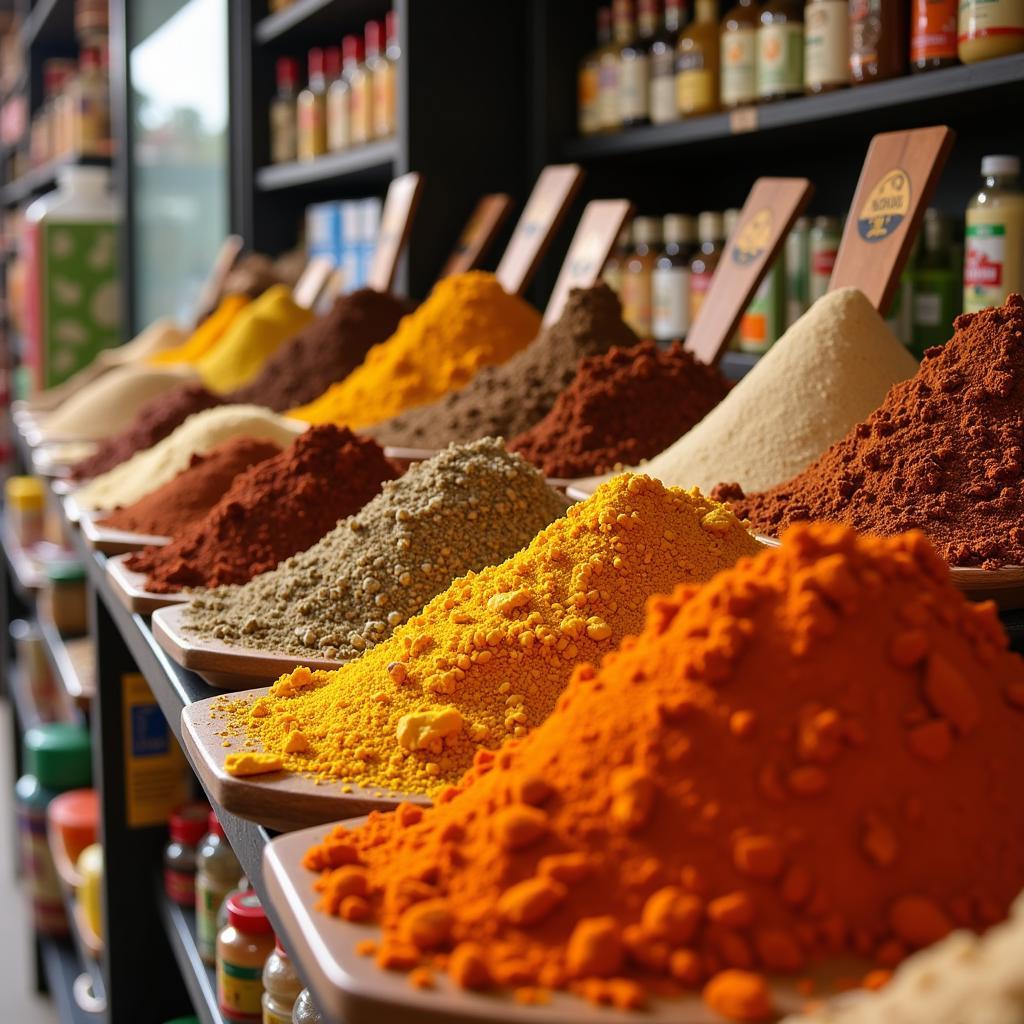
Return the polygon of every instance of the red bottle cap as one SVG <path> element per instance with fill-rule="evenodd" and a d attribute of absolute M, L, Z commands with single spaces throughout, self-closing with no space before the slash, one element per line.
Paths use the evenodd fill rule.
<path fill-rule="evenodd" d="M 289 87 L 293 88 L 297 85 L 299 72 L 298 62 L 295 58 L 289 57 L 279 57 L 276 62 L 276 77 L 278 88 L 283 90 Z"/>
<path fill-rule="evenodd" d="M 363 57 L 363 45 L 362 41 L 358 36 L 352 35 L 343 37 L 342 44 L 343 66 L 348 67 L 361 61 Z"/>
<path fill-rule="evenodd" d="M 322 48 L 317 47 L 311 49 L 308 53 L 307 62 L 309 79 L 323 77 L 324 73 L 324 52 Z"/>
<path fill-rule="evenodd" d="M 98 70 L 101 66 L 101 60 L 99 51 L 93 47 L 81 50 L 79 58 L 80 69 L 87 71 L 93 71 Z"/>
<path fill-rule="evenodd" d="M 269 921 L 261 905 L 258 895 L 253 890 L 242 892 L 236 892 L 228 896 L 226 903 L 228 922 L 239 931 L 249 934 L 272 934 L 272 929 Z"/>
<path fill-rule="evenodd" d="M 385 19 L 385 27 L 387 43 L 389 47 L 398 44 L 398 16 L 396 11 L 392 10 L 387 13 Z"/>
<path fill-rule="evenodd" d="M 172 813 L 169 826 L 170 835 L 172 840 L 190 846 L 198 845 L 206 831 L 210 808 L 206 803 L 196 803 L 184 804 Z"/>
<path fill-rule="evenodd" d="M 365 26 L 365 51 L 368 58 L 375 57 L 380 53 L 383 43 L 384 25 L 378 21 L 368 21 Z"/>
<path fill-rule="evenodd" d="M 209 813 L 207 824 L 207 829 L 208 833 L 216 835 L 222 838 L 226 838 L 224 830 L 215 812 L 211 809 Z"/>
<path fill-rule="evenodd" d="M 338 47 L 326 47 L 324 50 L 324 72 L 327 79 L 332 81 L 339 77 L 341 70 L 341 55 Z"/>

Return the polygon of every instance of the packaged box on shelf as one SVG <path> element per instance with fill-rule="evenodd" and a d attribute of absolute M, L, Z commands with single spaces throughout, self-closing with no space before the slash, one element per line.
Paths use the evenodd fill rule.
<path fill-rule="evenodd" d="M 382 202 L 377 196 L 365 199 L 337 201 L 312 204 L 306 208 L 307 254 L 309 258 L 324 257 L 342 272 L 344 291 L 351 291 L 363 286 L 368 276 L 379 230 Z"/>

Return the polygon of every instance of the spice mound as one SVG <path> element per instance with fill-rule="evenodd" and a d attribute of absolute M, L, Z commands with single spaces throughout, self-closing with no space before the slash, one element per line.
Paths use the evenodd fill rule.
<path fill-rule="evenodd" d="M 189 465 L 193 456 L 207 452 L 223 441 L 242 436 L 269 440 L 281 447 L 289 445 L 302 430 L 304 424 L 288 420 L 256 406 L 218 406 L 191 416 L 158 444 L 135 455 L 87 483 L 75 495 L 82 508 L 109 509 L 133 503 L 169 481 Z"/>
<path fill-rule="evenodd" d="M 419 407 L 374 427 L 370 433 L 383 443 L 429 449 L 444 447 L 450 442 L 471 440 L 488 435 L 509 438 L 523 432 L 548 413 L 560 392 L 574 379 L 580 358 L 607 351 L 613 345 L 636 345 L 637 338 L 622 319 L 620 301 L 606 284 L 600 283 L 590 288 L 572 290 L 561 318 L 550 327 L 545 329 L 522 351 L 502 365 L 483 369 L 463 388 L 430 405 Z M 673 433 L 667 443 L 679 435 Z"/>
<path fill-rule="evenodd" d="M 1024 564 L 1024 299 L 1013 294 L 1004 306 L 958 317 L 952 339 L 945 346 L 928 349 L 916 377 L 895 386 L 877 410 L 794 479 L 767 491 L 742 497 L 742 489 L 727 486 L 719 491 L 761 530 L 772 536 L 797 520 L 824 519 L 844 522 L 871 533 L 891 535 L 917 527 L 927 533 L 951 565 L 990 568 Z"/>
<path fill-rule="evenodd" d="M 402 477 L 385 485 L 382 493 L 308 549 L 241 587 L 219 588 L 197 596 L 189 606 L 189 632 L 248 647 L 306 656 L 349 659 L 381 642 L 456 577 L 502 560 L 528 543 L 538 531 L 564 512 L 565 503 L 522 458 L 508 454 L 498 440 L 488 439 L 470 445 L 453 447 L 413 467 Z"/>
<path fill-rule="evenodd" d="M 151 448 L 168 436 L 190 416 L 220 404 L 222 400 L 198 384 L 189 384 L 178 387 L 148 401 L 126 428 L 104 440 L 92 455 L 75 463 L 72 472 L 74 477 L 79 480 L 96 477 L 123 463 L 138 452 Z"/>
<path fill-rule="evenodd" d="M 740 561 L 703 587 L 686 586 L 648 603 L 646 627 L 596 666 L 579 665 L 551 716 L 526 738 L 477 755 L 472 770 L 428 810 L 405 805 L 350 831 L 340 826 L 306 854 L 306 866 L 319 873 L 320 909 L 353 920 L 372 918 L 384 928 L 377 959 L 382 966 L 436 965 L 464 987 L 568 987 L 595 1001 L 640 1007 L 647 991 L 667 985 L 701 990 L 709 1007 L 742 1021 L 768 1019 L 774 1010 L 766 974 L 799 972 L 849 952 L 890 965 L 960 926 L 981 929 L 1003 918 L 1024 881 L 1024 661 L 1010 653 L 993 604 L 971 605 L 950 585 L 945 565 L 921 533 L 868 539 L 841 525 L 801 526 L 789 531 L 780 547 Z"/>
<path fill-rule="evenodd" d="M 348 429 L 325 425 L 300 435 L 290 447 L 237 477 L 219 501 L 204 516 L 178 530 L 169 546 L 147 548 L 129 557 L 128 568 L 148 575 L 147 588 L 155 592 L 172 592 L 187 587 L 208 587 L 244 583 L 315 543 L 343 519 L 364 506 L 397 472 L 374 441 L 354 436 Z"/>
<path fill-rule="evenodd" d="M 115 510 L 103 519 L 103 527 L 154 536 L 174 536 L 206 514 L 227 491 L 235 477 L 250 467 L 280 453 L 280 446 L 271 441 L 240 437 L 217 446 L 207 453 L 194 455 L 189 466 L 169 482 L 127 507 Z"/>
<path fill-rule="evenodd" d="M 763 490 L 793 477 L 881 403 L 892 384 L 913 376 L 918 364 L 882 320 L 867 298 L 858 289 L 844 288 L 826 294 L 795 322 L 731 391 L 700 423 L 646 465 L 646 471 L 669 484 L 700 487 L 708 491 L 721 481 L 737 481 L 747 490 Z"/>
<path fill-rule="evenodd" d="M 265 751 L 283 754 L 286 768 L 402 792 L 421 793 L 458 780 L 481 747 L 496 747 L 507 737 L 524 735 L 547 718 L 579 660 L 597 659 L 642 625 L 645 599 L 684 580 L 702 582 L 759 547 L 730 511 L 696 493 L 669 489 L 647 477 L 625 475 L 606 484 L 540 533 L 527 548 L 500 564 L 456 580 L 387 641 L 359 659 L 329 674 L 300 668 L 279 680 L 258 704 L 237 706 L 235 712 Z"/>
<path fill-rule="evenodd" d="M 612 348 L 608 353 L 581 360 L 576 378 L 558 397 L 547 417 L 513 440 L 509 447 L 540 467 L 548 477 L 572 478 L 608 472 L 619 466 L 636 464 L 657 454 L 701 420 L 728 393 L 729 384 L 717 369 L 695 360 L 678 342 L 664 350 L 647 340 L 630 348 Z"/>
<path fill-rule="evenodd" d="M 384 341 L 394 333 L 402 317 L 411 311 L 412 305 L 408 301 L 390 294 L 364 288 L 338 298 L 329 312 L 312 323 L 270 357 L 254 380 L 228 397 L 232 403 L 262 405 L 279 412 L 313 401 L 329 385 L 345 379 L 363 360 L 371 347 Z"/>
<path fill-rule="evenodd" d="M 493 275 L 478 270 L 441 279 L 421 306 L 401 321 L 396 331 L 387 341 L 370 349 L 364 361 L 345 380 L 332 386 L 315 400 L 291 413 L 312 423 L 334 422 L 360 429 L 417 406 L 431 402 L 454 389 L 464 386 L 481 368 L 506 361 L 534 338 L 541 324 L 538 314 L 518 296 L 508 294 Z"/>

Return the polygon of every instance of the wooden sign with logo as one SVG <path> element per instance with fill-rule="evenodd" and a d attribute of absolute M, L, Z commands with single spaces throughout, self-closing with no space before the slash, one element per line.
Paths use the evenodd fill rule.
<path fill-rule="evenodd" d="M 496 276 L 505 290 L 513 294 L 523 294 L 581 186 L 584 172 L 577 164 L 548 166 L 541 173 L 517 224 L 516 228 L 496 271 Z"/>
<path fill-rule="evenodd" d="M 225 281 L 236 262 L 244 246 L 243 239 L 237 235 L 228 235 L 220 247 L 210 272 L 200 291 L 197 303 L 197 311 L 193 321 L 194 325 L 216 305 Z"/>
<path fill-rule="evenodd" d="M 571 289 L 590 287 L 597 281 L 622 228 L 632 212 L 632 204 L 627 200 L 592 200 L 585 208 L 553 290 L 543 320 L 545 326 L 554 323 L 561 315 Z"/>
<path fill-rule="evenodd" d="M 851 286 L 859 288 L 883 316 L 887 312 L 938 178 L 952 148 L 955 136 L 948 127 L 938 126 L 924 129 L 879 134 L 872 139 L 845 226 L 830 282 L 830 290 Z"/>
<path fill-rule="evenodd" d="M 379 233 L 373 259 L 366 283 L 368 287 L 383 292 L 391 290 L 399 259 L 409 235 L 422 187 L 422 176 L 415 172 L 410 172 L 393 180 L 388 189 L 382 213 Z"/>
<path fill-rule="evenodd" d="M 478 202 L 453 251 L 441 272 L 440 279 L 476 268 L 484 254 L 491 245 L 511 210 L 512 200 L 509 195 L 502 193 L 484 195 Z"/>
<path fill-rule="evenodd" d="M 807 206 L 813 193 L 813 187 L 809 180 L 802 178 L 760 178 L 754 184 L 713 276 L 710 286 L 684 345 L 699 361 L 715 364 L 723 353 L 753 295 L 781 247 L 794 222 Z"/>

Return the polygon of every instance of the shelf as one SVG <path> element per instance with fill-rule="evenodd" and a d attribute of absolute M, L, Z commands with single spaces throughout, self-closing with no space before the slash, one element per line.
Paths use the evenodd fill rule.
<path fill-rule="evenodd" d="M 256 188 L 263 192 L 333 183 L 344 178 L 346 186 L 383 185 L 392 179 L 397 155 L 397 142 L 393 139 L 386 139 L 337 153 L 324 155 L 313 160 L 271 165 L 258 169 L 256 173 Z"/>
<path fill-rule="evenodd" d="M 387 0 L 347 0 L 343 3 L 338 0 L 295 0 L 289 6 L 262 19 L 255 24 L 253 32 L 256 43 L 265 45 L 272 43 L 297 47 L 303 43 L 324 45 L 333 38 L 339 45 L 341 36 L 346 30 L 361 33 L 366 21 L 375 18 L 383 18 L 390 6 Z"/>
<path fill-rule="evenodd" d="M 564 159 L 583 161 L 621 158 L 639 154 L 665 154 L 697 143 L 710 145 L 732 140 L 733 146 L 781 134 L 786 130 L 814 130 L 815 143 L 849 130 L 858 120 L 873 133 L 891 127 L 912 128 L 911 119 L 920 118 L 922 123 L 950 122 L 975 117 L 982 102 L 990 111 L 1007 98 L 1024 99 L 1024 53 L 973 65 L 960 66 L 904 77 L 880 83 L 742 109 L 738 112 L 714 114 L 658 125 L 643 126 L 614 133 L 575 138 L 565 142 L 561 155 Z"/>
<path fill-rule="evenodd" d="M 70 700 L 80 709 L 86 709 L 95 695 L 95 654 L 93 640 L 88 636 L 64 638 L 52 621 L 40 612 L 38 623 L 51 666 Z"/>
<path fill-rule="evenodd" d="M 11 206 L 19 204 L 33 195 L 55 185 L 59 173 L 63 168 L 74 165 L 110 166 L 110 157 L 72 157 L 60 158 L 33 169 L 4 186 L 0 191 L 0 205 Z"/>
<path fill-rule="evenodd" d="M 43 724 L 43 720 L 37 708 L 31 693 L 24 673 L 20 666 L 11 663 L 8 668 L 7 687 L 19 725 L 19 732 L 22 736 L 31 728 Z"/>
<path fill-rule="evenodd" d="M 12 581 L 16 593 L 20 601 L 27 606 L 31 606 L 45 582 L 45 577 L 28 553 L 17 541 L 5 521 L 0 524 L 0 537 L 5 557 L 12 571 Z"/>
<path fill-rule="evenodd" d="M 59 940 L 47 937 L 38 937 L 47 985 L 59 1020 L 63 1024 L 95 1024 L 103 1019 L 100 1015 L 83 1010 L 76 998 L 76 993 L 82 990 L 82 966 L 72 945 L 66 940 Z"/>
<path fill-rule="evenodd" d="M 163 890 L 162 880 L 158 874 L 155 887 L 157 906 L 172 950 L 193 1005 L 193 1009 L 203 1024 L 224 1024 L 218 1007 L 216 977 L 215 970 L 204 963 L 198 951 L 195 913 L 184 908 L 170 900 Z"/>

